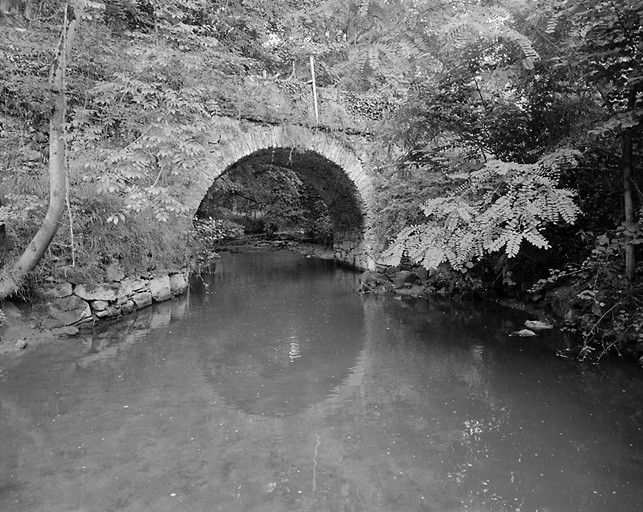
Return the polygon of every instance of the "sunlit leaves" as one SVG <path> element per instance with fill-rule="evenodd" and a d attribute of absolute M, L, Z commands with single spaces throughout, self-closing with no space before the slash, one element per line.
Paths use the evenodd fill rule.
<path fill-rule="evenodd" d="M 564 153 L 557 159 L 551 156 L 534 165 L 490 161 L 481 169 L 469 173 L 466 184 L 457 188 L 457 194 L 429 199 L 421 206 L 426 219 L 425 223 L 411 226 L 402 230 L 395 240 L 388 254 L 399 257 L 405 252 L 411 260 L 430 268 L 436 268 L 442 263 L 448 263 L 455 268 L 465 272 L 470 263 L 488 254 L 502 250 L 510 258 L 517 256 L 524 241 L 540 249 L 549 249 L 549 243 L 543 234 L 543 228 L 552 223 L 574 223 L 579 213 L 572 190 L 557 188 L 557 166 L 562 158 L 571 158 L 569 153 Z M 543 167 L 546 161 L 550 167 Z"/>

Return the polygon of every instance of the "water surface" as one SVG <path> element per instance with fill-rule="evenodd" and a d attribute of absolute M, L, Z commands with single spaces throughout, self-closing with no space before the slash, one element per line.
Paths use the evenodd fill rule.
<path fill-rule="evenodd" d="M 359 296 L 355 273 L 288 252 L 225 255 L 214 273 L 194 282 L 190 295 L 143 311 L 81 341 L 56 341 L 23 354 L 0 358 L 0 512 L 43 511 L 348 511 L 519 511 L 643 511 L 643 380 L 640 369 L 624 364 L 605 364 L 597 369 L 556 357 L 545 345 L 556 340 L 508 338 L 507 334 L 519 327 L 525 317 L 486 305 L 466 306 Z"/>

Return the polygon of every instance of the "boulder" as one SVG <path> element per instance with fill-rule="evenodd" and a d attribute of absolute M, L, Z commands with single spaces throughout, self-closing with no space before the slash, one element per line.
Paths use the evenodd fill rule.
<path fill-rule="evenodd" d="M 74 292 L 75 295 L 87 301 L 99 301 L 112 302 L 116 300 L 119 292 L 119 286 L 115 284 L 103 284 L 95 286 L 95 285 L 80 284 L 75 287 Z"/>
<path fill-rule="evenodd" d="M 171 293 L 174 295 L 180 295 L 186 292 L 188 288 L 188 283 L 185 274 L 181 273 L 176 274 L 169 275 Z"/>
<path fill-rule="evenodd" d="M 152 298 L 155 302 L 161 302 L 169 299 L 173 296 L 171 291 L 170 284 L 170 280 L 169 276 L 165 275 L 165 276 L 155 278 L 149 282 L 149 287 Z"/>
<path fill-rule="evenodd" d="M 140 292 L 136 293 L 132 296 L 132 300 L 138 310 L 149 305 L 153 302 L 152 298 L 152 294 L 148 291 L 143 291 L 145 292 Z"/>
<path fill-rule="evenodd" d="M 421 281 L 425 282 L 427 281 L 429 276 L 429 272 L 426 268 L 422 267 L 415 267 L 413 271 L 418 277 Z"/>
<path fill-rule="evenodd" d="M 390 277 L 395 275 L 396 273 L 400 271 L 400 267 L 398 266 L 390 266 L 385 269 L 384 272 L 385 275 Z"/>
<path fill-rule="evenodd" d="M 121 305 L 121 310 L 122 314 L 128 314 L 136 310 L 137 308 L 135 302 L 130 299 Z"/>
<path fill-rule="evenodd" d="M 359 279 L 360 283 L 365 284 L 379 284 L 388 281 L 387 277 L 381 273 L 370 271 L 366 271 L 360 275 Z"/>
<path fill-rule="evenodd" d="M 408 283 L 409 284 L 413 283 L 418 280 L 418 276 L 414 272 L 406 270 L 401 270 L 395 274 L 392 278 L 393 283 L 397 287 L 401 287 Z"/>
<path fill-rule="evenodd" d="M 510 334 L 510 336 L 521 337 L 532 337 L 536 336 L 536 333 L 528 329 L 521 329 L 523 330 L 516 331 Z"/>
<path fill-rule="evenodd" d="M 537 320 L 527 320 L 524 324 L 527 329 L 534 331 L 540 331 L 549 330 L 553 329 L 553 326 L 544 322 Z"/>
<path fill-rule="evenodd" d="M 109 304 L 109 303 L 105 301 L 98 300 L 96 301 L 92 301 L 90 304 L 92 309 L 97 312 L 106 310 L 108 308 Z"/>
<path fill-rule="evenodd" d="M 127 302 L 132 296 L 138 292 L 148 291 L 148 285 L 147 281 L 135 278 L 127 277 L 121 281 L 118 293 L 117 300 L 119 304 L 123 304 Z"/>
<path fill-rule="evenodd" d="M 49 316 L 53 318 L 59 326 L 67 326 L 76 324 L 92 318 L 91 312 L 89 304 L 79 297 L 74 295 L 50 302 L 48 309 Z M 57 325 L 51 325 L 52 328 Z"/>

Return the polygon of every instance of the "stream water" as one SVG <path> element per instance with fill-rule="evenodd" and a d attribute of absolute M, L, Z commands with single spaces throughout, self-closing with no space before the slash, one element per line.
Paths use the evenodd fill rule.
<path fill-rule="evenodd" d="M 643 371 L 631 365 L 606 362 L 597 368 L 556 357 L 549 347 L 562 342 L 555 335 L 528 340 L 508 337 L 526 317 L 492 306 L 445 304 L 358 295 L 356 273 L 289 252 L 225 254 L 214 272 L 194 282 L 189 295 L 139 312 L 79 341 L 59 340 L 0 360 L 0 512 L 138 511 L 162 512 L 235 511 L 353 511 L 376 512 L 417 511 L 610 512 L 643 510 Z"/>

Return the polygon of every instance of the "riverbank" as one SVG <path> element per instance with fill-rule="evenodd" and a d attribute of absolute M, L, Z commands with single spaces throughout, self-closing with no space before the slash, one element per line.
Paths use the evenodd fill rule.
<path fill-rule="evenodd" d="M 45 332 L 34 324 L 29 322 L 29 314 L 14 303 L 9 301 L 1 301 L 0 308 L 4 314 L 4 319 L 0 328 L 0 355 L 6 353 L 19 351 L 29 346 L 33 346 L 41 344 L 51 338 L 50 334 Z"/>
<path fill-rule="evenodd" d="M 572 300 L 565 300 L 560 289 L 554 289 L 538 303 L 525 301 L 510 297 L 493 296 L 459 285 L 448 272 L 431 273 L 421 267 L 407 265 L 389 266 L 383 264 L 378 266 L 378 271 L 361 273 L 359 292 L 380 295 L 391 295 L 403 300 L 421 299 L 492 302 L 511 309 L 527 313 L 532 319 L 541 321 L 559 330 L 568 332 L 574 341 L 560 355 L 583 360 L 598 361 L 608 354 L 619 355 L 643 365 L 643 342 L 635 341 L 625 344 L 618 350 L 608 341 L 591 344 L 573 322 L 580 317 Z M 75 336 L 78 332 L 76 326 L 60 326 L 52 329 L 43 322 L 43 306 L 24 305 L 20 307 L 10 302 L 5 302 L 2 307 L 6 317 L 4 325 L 0 325 L 0 353 L 15 352 L 30 346 L 37 345 L 57 337 Z M 194 272 L 199 272 L 218 257 L 217 252 L 229 252 L 233 253 L 278 250 L 290 250 L 311 258 L 334 260 L 333 249 L 292 236 L 269 239 L 261 235 L 250 235 L 238 239 L 221 241 L 215 244 L 207 254 L 202 254 L 200 264 L 196 266 Z M 115 310 L 111 318 L 118 318 L 130 311 Z M 94 324 L 85 324 L 84 329 L 91 329 Z M 571 315 L 569 311 L 576 313 L 576 318 Z"/>
<path fill-rule="evenodd" d="M 51 318 L 51 309 L 57 309 L 53 304 L 55 297 L 42 291 L 33 303 L 22 303 L 7 301 L 0 303 L 0 309 L 4 315 L 4 320 L 0 324 L 0 354 L 16 352 L 59 338 L 76 337 L 80 332 L 92 329 L 97 321 L 124 317 L 129 312 L 143 308 L 153 303 L 165 301 L 183 293 L 187 290 L 187 280 L 183 280 L 178 287 L 170 288 L 170 276 L 166 287 L 154 287 L 154 291 L 144 290 L 144 286 L 136 289 L 137 297 L 130 297 L 128 293 L 120 299 L 116 283 L 98 285 L 91 289 L 99 291 L 99 295 L 80 292 L 84 300 L 72 293 L 72 285 L 68 285 L 69 291 L 68 297 L 72 297 L 79 303 L 86 299 L 87 304 L 82 303 L 82 314 L 69 319 L 70 323 L 58 322 Z M 196 272 L 218 258 L 216 251 L 240 252 L 288 249 L 309 257 L 330 260 L 334 257 L 332 248 L 286 236 L 279 239 L 268 239 L 260 235 L 254 236 L 250 235 L 234 240 L 227 240 L 217 244 L 214 250 L 205 255 L 196 267 Z M 123 305 L 130 304 L 124 308 L 117 307 L 119 302 Z"/>
<path fill-rule="evenodd" d="M 627 314 L 623 311 L 616 312 L 617 316 L 612 325 L 599 325 L 617 305 L 587 303 L 580 292 L 583 287 L 573 283 L 551 287 L 535 299 L 527 294 L 512 296 L 490 291 L 479 282 L 476 287 L 454 271 L 442 270 L 430 272 L 423 268 L 407 263 L 395 266 L 379 265 L 377 271 L 365 271 L 360 278 L 360 292 L 378 295 L 392 295 L 402 298 L 447 299 L 459 301 L 490 301 L 509 308 L 527 313 L 539 322 L 543 322 L 571 335 L 572 343 L 558 354 L 562 356 L 596 363 L 606 356 L 614 356 L 633 361 L 643 367 L 643 337 L 635 327 L 628 333 L 623 325 Z M 534 337 L 538 334 L 527 329 L 522 335 Z"/>

